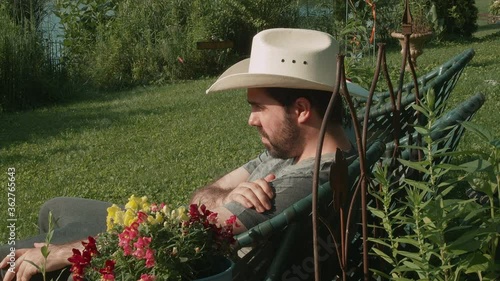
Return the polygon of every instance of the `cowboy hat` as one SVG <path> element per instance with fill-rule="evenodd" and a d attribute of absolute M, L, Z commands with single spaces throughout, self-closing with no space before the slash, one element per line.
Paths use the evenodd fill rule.
<path fill-rule="evenodd" d="M 277 28 L 265 30 L 254 36 L 252 46 L 250 58 L 243 60 L 228 68 L 206 92 L 207 93 L 232 89 L 272 87 L 291 88 L 333 91 L 336 80 L 336 65 L 339 48 L 338 43 L 331 35 L 319 31 L 300 29 Z M 349 93 L 368 97 L 368 91 L 353 83 L 348 83 Z"/>

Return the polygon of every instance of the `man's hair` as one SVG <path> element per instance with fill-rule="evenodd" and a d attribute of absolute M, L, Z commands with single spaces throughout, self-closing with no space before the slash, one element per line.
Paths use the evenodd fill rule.
<path fill-rule="evenodd" d="M 322 118 L 324 117 L 328 105 L 333 93 L 328 91 L 304 89 L 278 88 L 267 88 L 266 90 L 268 94 L 286 108 L 288 108 L 300 97 L 307 99 L 310 103 L 313 110 Z M 342 99 L 338 94 L 333 105 L 333 110 L 329 119 L 329 124 L 342 124 L 344 113 L 344 109 Z"/>

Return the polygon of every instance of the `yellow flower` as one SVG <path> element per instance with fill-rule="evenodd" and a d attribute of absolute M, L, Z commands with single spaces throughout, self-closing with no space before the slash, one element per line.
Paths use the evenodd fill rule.
<path fill-rule="evenodd" d="M 111 207 L 107 208 L 107 216 L 106 221 L 107 227 L 107 231 L 111 230 L 114 226 L 115 225 L 123 225 L 123 212 L 120 207 L 119 207 L 115 204 L 114 203 Z"/>
<path fill-rule="evenodd" d="M 138 198 L 134 195 L 132 195 L 129 199 L 129 200 L 125 206 L 126 209 L 129 210 L 137 211 L 139 208 L 140 199 Z"/>
<path fill-rule="evenodd" d="M 158 224 L 163 223 L 164 219 L 163 215 L 161 213 L 157 212 L 156 215 L 156 217 L 150 216 L 152 215 L 148 216 L 148 222 L 154 225 L 154 224 Z"/>
<path fill-rule="evenodd" d="M 149 204 L 147 196 L 143 196 L 142 198 L 141 196 L 141 200 L 139 204 L 139 209 L 143 211 L 144 212 L 149 212 L 150 208 L 150 202 Z"/>
<path fill-rule="evenodd" d="M 168 217 L 170 212 L 170 209 L 167 204 L 165 204 L 162 209 L 161 211 Z"/>
<path fill-rule="evenodd" d="M 187 215 L 187 211 L 185 207 L 183 206 L 182 206 L 175 210 L 172 210 L 171 215 L 171 219 L 174 219 L 180 221 L 185 221 L 189 220 L 189 217 Z"/>
<path fill-rule="evenodd" d="M 129 199 L 128 203 L 125 206 L 126 209 L 130 209 L 134 211 L 138 211 L 140 210 L 144 212 L 149 212 L 150 208 L 150 204 L 148 201 L 148 200 L 147 196 L 139 197 L 141 198 L 134 196 L 136 195 L 132 195 Z"/>
<path fill-rule="evenodd" d="M 136 212 L 135 211 L 131 209 L 127 209 L 125 212 L 124 216 L 123 221 L 124 226 L 128 227 L 129 226 L 136 220 L 137 216 Z"/>

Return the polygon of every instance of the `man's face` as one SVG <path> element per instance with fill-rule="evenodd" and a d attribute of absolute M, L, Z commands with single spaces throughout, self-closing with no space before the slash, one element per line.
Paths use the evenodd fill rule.
<path fill-rule="evenodd" d="M 286 159 L 298 156 L 301 152 L 303 141 L 300 131 L 295 118 L 293 112 L 286 112 L 288 110 L 268 95 L 265 89 L 259 88 L 248 90 L 247 97 L 248 101 L 251 106 L 251 113 L 248 122 L 250 126 L 256 127 L 260 134 L 262 143 L 273 157 Z"/>

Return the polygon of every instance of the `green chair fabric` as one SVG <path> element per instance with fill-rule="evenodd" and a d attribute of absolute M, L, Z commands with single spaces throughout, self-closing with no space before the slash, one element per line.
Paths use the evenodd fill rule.
<path fill-rule="evenodd" d="M 417 79 L 421 100 L 425 100 L 425 94 L 429 91 L 433 91 L 435 95 L 436 108 L 441 108 L 435 113 L 440 115 L 446 107 L 440 105 L 445 104 L 456 84 L 466 66 L 474 56 L 475 53 L 473 49 L 468 49 L 452 58 L 428 73 L 421 76 Z M 393 110 L 389 92 L 374 93 L 377 98 L 372 105 L 370 109 L 368 121 L 368 143 L 376 139 L 388 143 L 393 142 L 397 130 L 393 122 Z M 396 126 L 399 126 L 399 137 L 408 134 L 412 129 L 411 125 L 416 123 L 414 110 L 408 110 L 412 104 L 416 102 L 415 86 L 413 82 L 403 85 L 402 90 L 400 121 Z M 358 99 L 356 105 L 358 109 L 357 115 L 358 121 L 362 124 L 365 117 L 365 105 L 364 100 Z M 354 135 L 350 126 L 347 126 L 347 130 L 351 131 L 350 135 L 354 144 Z M 392 147 L 387 146 L 388 153 Z M 421 119 L 420 122 L 426 122 Z"/>

